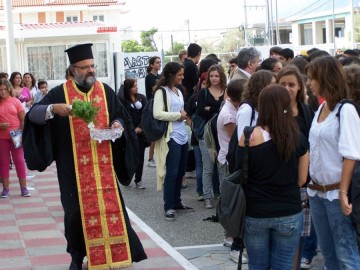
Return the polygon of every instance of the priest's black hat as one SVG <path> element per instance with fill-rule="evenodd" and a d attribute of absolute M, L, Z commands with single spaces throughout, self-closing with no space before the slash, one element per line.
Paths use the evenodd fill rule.
<path fill-rule="evenodd" d="M 67 52 L 70 63 L 71 64 L 77 63 L 77 62 L 89 59 L 94 59 L 91 47 L 94 44 L 90 43 L 85 43 L 87 44 L 82 44 L 76 45 L 65 50 L 65 52 Z"/>

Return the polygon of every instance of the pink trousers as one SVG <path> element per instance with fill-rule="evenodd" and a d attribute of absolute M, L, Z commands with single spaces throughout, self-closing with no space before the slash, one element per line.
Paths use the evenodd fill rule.
<path fill-rule="evenodd" d="M 21 147 L 17 149 L 15 149 L 14 145 L 11 139 L 0 139 L 0 178 L 6 179 L 9 178 L 10 153 L 11 151 L 12 158 L 15 165 L 16 170 L 18 178 L 26 178 L 26 168 L 25 164 L 23 148 Z"/>

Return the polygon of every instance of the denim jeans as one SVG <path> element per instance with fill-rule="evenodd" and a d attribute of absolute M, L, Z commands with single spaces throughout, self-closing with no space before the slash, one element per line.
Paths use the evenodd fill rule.
<path fill-rule="evenodd" d="M 306 258 L 307 260 L 312 261 L 313 257 L 317 254 L 317 238 L 315 228 L 312 219 L 311 220 L 311 224 L 310 235 L 306 237 L 304 237 L 304 244 L 302 253 L 302 257 Z"/>
<path fill-rule="evenodd" d="M 181 190 L 182 178 L 185 174 L 187 158 L 188 144 L 186 143 L 183 145 L 178 144 L 172 139 L 169 140 L 168 145 L 169 150 L 166 159 L 166 172 L 163 187 L 164 208 L 165 212 L 170 209 L 174 209 L 174 207 L 181 205 Z"/>
<path fill-rule="evenodd" d="M 199 140 L 199 145 L 201 152 L 203 168 L 203 173 L 202 177 L 203 183 L 203 189 L 204 199 L 212 199 L 213 197 L 213 179 L 214 163 L 211 159 L 208 151 L 206 147 L 205 142 L 204 140 Z"/>
<path fill-rule="evenodd" d="M 196 179 L 196 192 L 199 194 L 203 194 L 202 174 L 203 173 L 202 158 L 200 149 L 198 145 L 195 146 L 193 146 L 194 155 L 195 159 L 195 163 Z"/>
<path fill-rule="evenodd" d="M 254 270 L 267 270 L 271 268 L 273 270 L 289 270 L 293 269 L 294 259 L 303 227 L 303 213 L 301 212 L 295 215 L 273 218 L 259 218 L 245 217 L 245 232 L 244 236 L 249 262 L 249 269 Z"/>
<path fill-rule="evenodd" d="M 317 196 L 310 197 L 310 207 L 312 211 L 312 217 L 321 251 L 325 261 L 326 270 L 351 269 L 359 269 L 360 263 L 360 257 L 358 251 L 354 226 L 352 224 L 349 216 L 344 215 L 341 210 L 340 203 L 338 199 L 331 201 L 321 198 Z"/>

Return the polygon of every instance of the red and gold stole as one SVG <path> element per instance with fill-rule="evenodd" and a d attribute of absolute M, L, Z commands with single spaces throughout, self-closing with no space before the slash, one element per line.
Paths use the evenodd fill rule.
<path fill-rule="evenodd" d="M 110 141 L 103 141 L 100 143 L 91 139 L 89 129 L 83 120 L 75 117 L 69 117 L 74 158 L 75 168 L 82 222 L 87 254 L 89 269 L 108 269 L 128 267 L 132 263 L 131 258 L 130 249 L 126 226 L 115 175 L 112 159 L 112 150 Z M 107 103 L 104 85 L 97 81 L 87 94 L 81 92 L 77 87 L 73 80 L 68 80 L 64 85 L 64 90 L 67 104 L 72 104 L 73 100 L 93 101 L 97 107 L 101 107 L 96 118 L 95 122 L 96 128 L 102 128 L 109 127 L 110 123 L 107 107 Z"/>

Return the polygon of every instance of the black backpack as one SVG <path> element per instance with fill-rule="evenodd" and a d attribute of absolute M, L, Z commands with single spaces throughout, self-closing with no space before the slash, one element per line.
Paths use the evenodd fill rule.
<path fill-rule="evenodd" d="M 163 121 L 156 119 L 153 117 L 153 113 L 154 99 L 152 98 L 146 105 L 143 110 L 141 122 L 143 131 L 147 141 L 150 142 L 154 142 L 158 140 L 166 133 L 168 126 L 168 121 Z M 168 111 L 167 104 L 166 90 L 162 87 L 161 87 L 156 91 L 161 90 L 163 95 L 164 105 L 165 111 Z"/>
<path fill-rule="evenodd" d="M 239 140 L 238 137 L 237 127 L 236 127 L 231 138 L 229 142 L 228 148 L 228 152 L 226 156 L 226 159 L 228 163 L 229 168 L 229 172 L 232 173 L 234 171 L 235 165 L 235 158 L 236 150 L 238 143 Z M 252 126 L 255 119 L 255 105 L 252 101 L 246 100 L 242 102 L 241 103 L 239 107 L 243 104 L 247 104 L 252 108 L 252 112 L 250 121 L 249 125 Z"/>
<path fill-rule="evenodd" d="M 350 187 L 348 192 L 348 196 L 349 200 L 352 204 L 352 210 L 351 217 L 352 219 L 356 224 L 360 224 L 360 161 L 358 160 L 357 159 L 355 166 L 353 175 L 351 181 Z M 339 120 L 339 125 L 340 123 L 340 112 L 344 104 L 348 103 L 353 105 L 356 109 L 357 112 L 360 118 L 360 107 L 354 101 L 345 99 L 340 102 L 341 103 L 336 114 Z"/>

